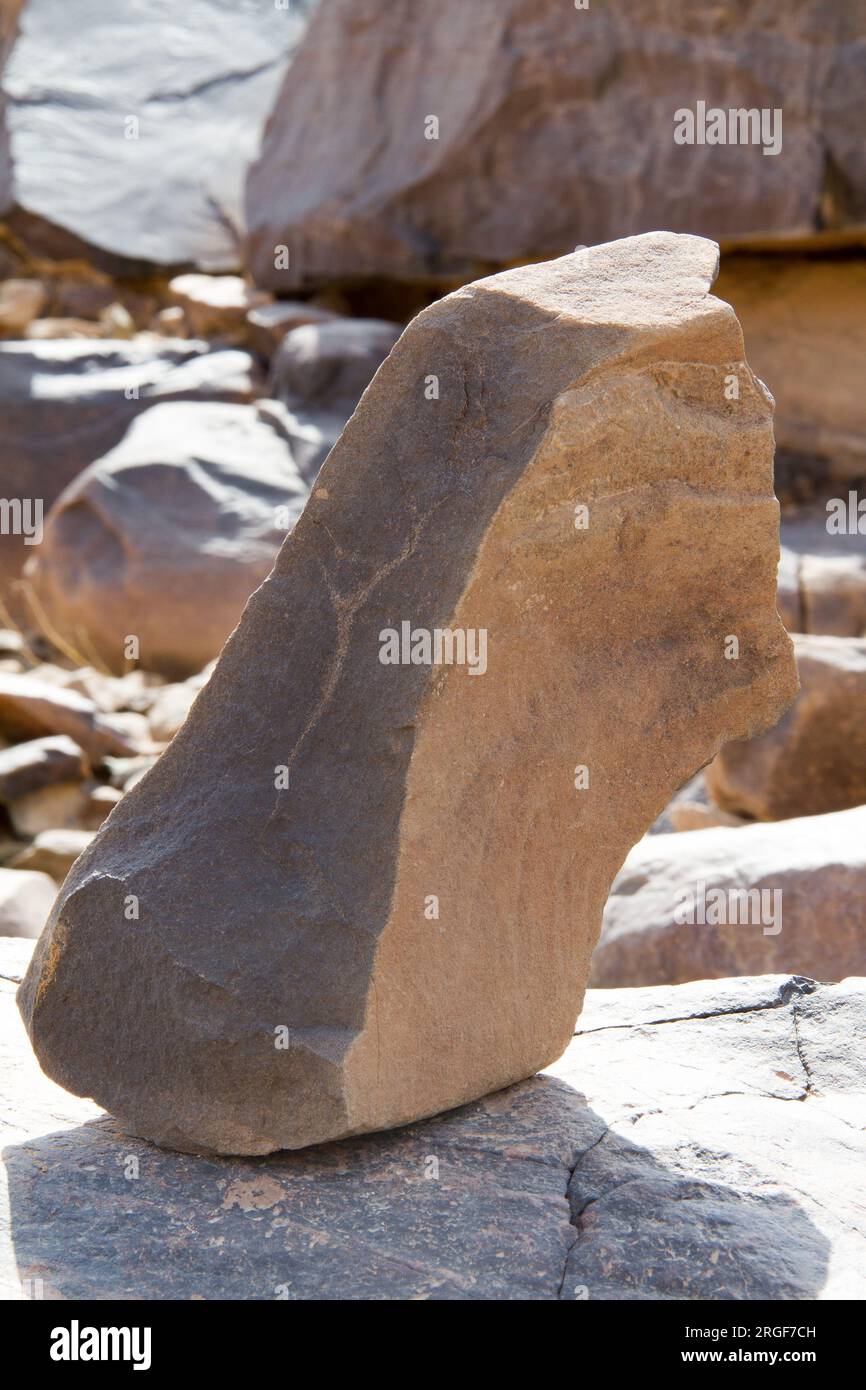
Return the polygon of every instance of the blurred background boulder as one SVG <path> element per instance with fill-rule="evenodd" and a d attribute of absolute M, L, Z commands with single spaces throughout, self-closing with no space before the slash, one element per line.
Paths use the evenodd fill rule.
<path fill-rule="evenodd" d="M 154 406 L 138 418 L 121 443 L 82 473 L 57 500 L 47 519 L 44 540 L 25 568 L 25 586 L 33 592 L 34 612 L 48 634 L 62 633 L 65 644 L 119 675 L 134 665 L 172 677 L 191 675 L 216 656 L 238 619 L 249 595 L 269 573 L 278 548 L 301 512 L 308 490 L 282 437 L 249 405 L 189 402 Z"/>

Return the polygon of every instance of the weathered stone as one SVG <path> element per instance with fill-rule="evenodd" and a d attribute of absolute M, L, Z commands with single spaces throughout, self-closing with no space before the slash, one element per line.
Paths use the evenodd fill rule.
<path fill-rule="evenodd" d="M 29 740 L 0 751 L 0 800 L 8 802 L 26 794 L 58 782 L 84 778 L 89 770 L 87 758 L 80 746 L 66 734 Z"/>
<path fill-rule="evenodd" d="M 213 337 L 240 344 L 245 341 L 247 334 L 247 316 L 250 310 L 268 304 L 272 296 L 251 286 L 241 276 L 217 276 L 189 273 L 172 278 L 167 291 L 172 303 L 183 309 L 192 337 L 209 339 Z"/>
<path fill-rule="evenodd" d="M 272 302 L 250 309 L 246 317 L 247 329 L 248 347 L 269 359 L 276 353 L 287 333 L 300 325 L 324 323 L 338 316 L 331 311 L 308 303 L 283 300 Z"/>
<path fill-rule="evenodd" d="M 28 340 L 40 341 L 57 340 L 86 340 L 103 338 L 107 336 L 103 331 L 101 325 L 92 321 L 75 318 L 48 317 L 34 320 L 28 325 L 23 336 Z"/>
<path fill-rule="evenodd" d="M 313 481 L 374 375 L 400 336 L 400 326 L 385 321 L 334 317 L 328 321 L 300 326 L 287 333 L 270 367 L 269 394 L 284 410 L 274 411 L 268 402 L 261 403 L 260 410 L 285 436 L 304 478 Z"/>
<path fill-rule="evenodd" d="M 89 790 L 79 780 L 55 783 L 24 794 L 8 805 L 8 814 L 15 834 L 24 838 L 34 837 L 46 830 L 57 828 L 81 828 L 84 811 L 88 802 Z"/>
<path fill-rule="evenodd" d="M 614 23 L 607 6 L 591 4 L 583 11 L 557 0 L 447 0 L 433 7 L 412 0 L 334 0 L 318 8 L 281 90 L 246 188 L 250 262 L 256 282 L 288 295 L 295 286 L 362 277 L 472 276 L 484 268 L 554 255 L 591 243 L 661 227 L 729 238 L 751 233 L 799 233 L 866 222 L 866 158 L 858 134 L 863 66 L 863 18 L 827 0 L 805 0 L 794 9 L 747 0 L 735 9 L 653 2 L 621 7 Z M 725 144 L 703 141 L 703 124 L 690 145 L 676 141 L 677 112 L 700 105 L 725 111 Z M 730 112 L 764 110 L 781 148 L 727 140 Z M 281 244 L 289 250 L 282 262 L 273 249 Z"/>
<path fill-rule="evenodd" d="M 866 395 L 862 388 L 862 364 L 866 357 L 866 259 L 848 254 L 826 258 L 776 254 L 771 256 L 732 256 L 725 259 L 715 292 L 732 304 L 742 325 L 753 371 L 770 386 L 776 402 L 774 428 L 781 481 L 787 472 L 811 474 L 818 486 L 830 478 L 858 478 L 866 475 Z"/>
<path fill-rule="evenodd" d="M 157 402 L 202 399 L 237 402 L 250 400 L 258 381 L 252 357 L 238 350 L 211 351 L 202 342 L 81 342 L 64 340 L 47 343 L 0 342 L 0 454 L 3 460 L 3 496 L 8 499 L 39 499 L 45 514 L 67 484 L 85 468 L 118 444 L 134 417 Z M 21 534 L 0 534 L 0 598 L 34 549 Z"/>
<path fill-rule="evenodd" d="M 157 694 L 148 713 L 148 721 L 153 738 L 158 742 L 168 742 L 174 737 L 186 719 L 193 702 L 211 674 L 212 665 L 208 665 L 202 672 L 182 683 L 174 683 L 164 686 Z"/>
<path fill-rule="evenodd" d="M 57 890 L 55 882 L 47 874 L 16 869 L 0 868 L 0 937 L 38 938 L 54 903 Z"/>
<path fill-rule="evenodd" d="M 695 801 L 683 800 L 672 806 L 669 813 L 673 829 L 678 832 L 712 828 L 720 826 L 735 827 L 750 823 L 747 819 L 727 812 L 714 806 Z"/>
<path fill-rule="evenodd" d="M 95 766 L 106 754 L 124 755 L 136 751 L 127 736 L 113 721 L 113 717 L 101 715 L 92 701 L 75 692 L 23 675 L 0 673 L 0 732 L 18 740 L 56 734 L 66 734 L 83 749 Z"/>
<path fill-rule="evenodd" d="M 238 265 L 243 184 L 247 166 L 259 147 L 261 129 L 305 22 L 308 0 L 278 6 L 268 0 L 200 0 L 192 7 L 159 4 L 105 5 L 102 0 L 28 0 L 4 79 L 11 153 L 12 189 L 0 211 L 13 199 L 20 210 L 11 219 L 17 232 L 25 232 L 42 253 L 63 256 L 93 247 L 121 258 L 171 265 L 194 263 L 213 270 Z"/>
<path fill-rule="evenodd" d="M 27 279 L 11 279 L 0 283 L 0 334 L 15 336 L 21 335 L 31 322 L 39 316 L 45 304 L 47 296 L 44 286 L 39 280 Z"/>
<path fill-rule="evenodd" d="M 61 1091 L 38 1069 L 13 1006 L 13 990 L 29 959 L 30 943 L 0 941 L 0 1086 L 7 1199 L 0 1207 L 0 1293 L 6 1299 L 477 1300 L 780 1300 L 858 1299 L 866 1296 L 863 1208 L 864 1132 L 863 981 L 824 986 L 780 977 L 652 989 L 588 992 L 579 1035 L 551 1071 L 449 1114 L 405 1129 L 252 1160 L 177 1156 L 132 1139 L 92 1103 Z"/>
<path fill-rule="evenodd" d="M 97 786 L 91 790 L 81 818 L 82 829 L 95 830 L 100 827 L 113 809 L 122 799 L 124 793 L 110 786 Z"/>
<path fill-rule="evenodd" d="M 651 985 L 773 971 L 782 967 L 828 981 L 866 973 L 866 931 L 862 906 L 866 895 L 866 806 L 846 811 L 783 821 L 647 837 L 632 849 L 613 885 L 605 911 L 602 935 L 592 961 L 591 982 L 594 986 Z"/>
<path fill-rule="evenodd" d="M 179 402 L 156 407 L 139 417 L 118 447 L 81 474 L 57 501 L 46 523 L 43 543 L 25 569 L 25 578 L 50 629 L 61 633 L 69 644 L 95 656 L 107 667 L 121 673 L 127 662 L 127 636 L 138 637 L 137 659 L 144 668 L 178 678 L 201 670 L 218 652 L 240 616 L 248 596 L 268 574 L 280 544 L 301 511 L 309 492 L 282 437 L 249 406 Z"/>
<path fill-rule="evenodd" d="M 561 1053 L 573 1029 L 608 887 L 629 846 L 724 739 L 758 731 L 777 718 L 796 689 L 790 643 L 774 610 L 777 531 L 769 400 L 749 373 L 734 312 L 708 295 L 718 255 L 712 242 L 658 232 L 506 273 L 441 300 L 414 319 L 362 398 L 266 583 L 256 592 L 179 735 L 105 826 L 70 878 L 20 999 L 42 1067 L 67 1087 L 100 1099 L 133 1131 L 181 1149 L 258 1153 L 406 1123 L 529 1076 Z M 436 630 L 468 635 L 466 659 L 427 665 L 422 642 Z M 388 629 L 421 632 L 413 664 L 387 664 Z M 725 400 L 724 376 L 733 361 L 742 375 L 737 405 Z M 728 634 L 739 633 L 740 660 L 725 658 Z M 140 921 L 124 919 L 127 895 L 141 902 Z M 589 788 L 576 790 L 575 764 L 589 767 Z M 438 400 L 424 395 L 428 373 L 438 376 Z M 577 529 L 575 507 L 586 506 L 590 525 Z"/>
<path fill-rule="evenodd" d="M 58 883 L 62 883 L 76 860 L 92 843 L 96 832 L 78 828 L 56 828 L 45 830 L 36 835 L 33 841 L 7 862 L 10 868 L 38 871 L 48 874 Z"/>
<path fill-rule="evenodd" d="M 706 782 L 712 798 L 723 810 L 761 820 L 773 820 L 843 810 L 866 802 L 866 640 L 800 635 L 793 637 L 801 688 L 796 701 L 778 725 L 760 737 L 747 741 L 734 741 L 725 746 L 705 772 Z"/>
<path fill-rule="evenodd" d="M 858 532 L 836 533 L 828 530 L 830 515 L 825 505 L 796 512 L 783 518 L 781 530 L 780 593 L 786 593 L 779 609 L 790 630 L 845 637 L 866 635 L 866 537 Z"/>

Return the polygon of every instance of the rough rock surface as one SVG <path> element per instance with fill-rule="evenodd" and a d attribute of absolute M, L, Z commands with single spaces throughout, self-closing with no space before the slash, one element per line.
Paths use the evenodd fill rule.
<path fill-rule="evenodd" d="M 377 374 L 320 475 L 303 515 L 166 754 L 116 809 L 70 877 L 20 998 L 42 1067 L 69 1089 L 97 1097 L 133 1131 L 180 1149 L 257 1153 L 400 1124 L 448 1108 L 532 1074 L 561 1054 L 573 1030 L 608 888 L 630 845 L 725 739 L 757 733 L 780 716 L 796 689 L 790 643 L 775 612 L 777 529 L 769 400 L 749 372 L 734 312 L 708 294 L 718 259 L 714 244 L 659 232 L 506 273 L 444 298 L 415 318 Z M 415 664 L 388 664 L 388 629 L 416 631 Z M 454 664 L 428 664 L 433 631 L 452 633 Z M 724 373 L 736 361 L 744 385 L 734 409 L 724 396 Z M 730 633 L 739 635 L 740 660 L 725 658 Z M 438 375 L 438 399 L 424 395 L 427 374 Z M 138 921 L 124 916 L 129 894 L 141 904 Z"/>
<path fill-rule="evenodd" d="M 866 803 L 866 640 L 797 635 L 793 638 L 801 688 L 794 705 L 774 728 L 756 739 L 728 743 L 706 770 L 705 779 L 712 798 L 723 810 L 761 820 L 775 820 L 841 810 Z"/>
<path fill-rule="evenodd" d="M 866 357 L 866 258 L 849 254 L 823 258 L 795 256 L 735 256 L 726 258 L 715 290 L 732 304 L 742 325 L 753 371 L 771 387 L 776 403 L 774 426 L 780 482 L 788 471 L 803 470 L 818 482 L 828 478 L 851 479 L 866 477 L 866 395 L 862 388 L 862 365 Z M 866 74 L 866 48 L 864 44 L 864 70 Z"/>
<path fill-rule="evenodd" d="M 117 447 L 82 473 L 58 499 L 46 523 L 43 542 L 25 568 L 25 578 L 51 631 L 62 631 L 68 643 L 119 673 L 128 668 L 126 640 L 131 633 L 139 639 L 138 660 L 142 668 L 178 678 L 198 671 L 217 654 L 240 616 L 247 598 L 270 571 L 278 549 L 303 507 L 309 492 L 281 435 L 247 405 L 178 403 L 153 407 L 138 418 Z"/>
<path fill-rule="evenodd" d="M 593 957 L 590 984 L 601 987 L 672 983 L 778 970 L 783 960 L 791 969 L 825 980 L 837 980 L 849 974 L 866 975 L 866 805 L 849 810 L 776 822 L 645 837 L 629 854 L 614 882 L 605 910 L 601 939 Z M 750 906 L 739 896 L 746 891 L 753 895 Z"/>
<path fill-rule="evenodd" d="M 154 345 L 142 342 L 60 340 L 52 342 L 0 342 L 0 453 L 3 469 L 3 497 L 42 500 L 44 517 L 65 486 L 86 467 L 116 445 L 134 418 L 156 402 L 199 399 L 239 402 L 250 400 L 258 385 L 253 361 L 248 354 L 237 350 L 210 351 L 206 343 L 168 341 Z M 0 594 L 19 573 L 32 548 L 20 535 L 4 534 L 0 536 Z"/>
<path fill-rule="evenodd" d="M 613 13 L 603 4 L 581 10 L 557 0 L 449 0 L 434 7 L 406 0 L 332 0 L 316 10 L 267 126 L 260 157 L 249 173 L 247 203 L 251 263 L 257 282 L 286 294 L 294 286 L 362 276 L 472 275 L 480 268 L 542 257 L 656 227 L 728 237 L 746 233 L 805 232 L 866 221 L 866 158 L 858 132 L 865 43 L 861 9 L 824 0 L 801 0 L 793 7 L 769 7 L 757 0 L 729 9 L 640 0 Z M 674 112 L 695 105 L 698 96 L 711 108 L 783 109 L 782 148 L 768 157 L 756 144 L 676 144 Z M 287 269 L 273 255 L 279 244 L 289 248 Z"/>
<path fill-rule="evenodd" d="M 199 0 L 179 6 L 171 0 L 127 0 L 119 7 L 100 0 L 28 0 L 4 78 L 12 167 L 12 198 L 29 218 L 40 218 L 35 231 L 40 249 L 68 253 L 73 238 L 121 257 L 172 265 L 192 262 L 207 268 L 233 267 L 239 261 L 244 176 L 291 54 L 305 25 L 308 0 L 277 7 L 272 0 Z"/>
<path fill-rule="evenodd" d="M 54 903 L 57 889 L 54 880 L 44 873 L 17 869 L 0 868 L 0 937 L 38 938 Z"/>
<path fill-rule="evenodd" d="M 437 1119 L 403 1129 L 260 1159 L 199 1158 L 168 1153 L 129 1137 L 91 1103 L 60 1091 L 38 1070 L 13 1006 L 13 986 L 26 967 L 28 943 L 0 943 L 0 1118 L 8 1199 L 0 1208 L 0 1294 L 6 1298 L 547 1300 L 652 1299 L 857 1299 L 866 1296 L 864 1051 L 866 1004 L 863 980 L 827 987 L 782 977 L 639 990 L 589 991 L 578 1035 L 552 1070 Z"/>

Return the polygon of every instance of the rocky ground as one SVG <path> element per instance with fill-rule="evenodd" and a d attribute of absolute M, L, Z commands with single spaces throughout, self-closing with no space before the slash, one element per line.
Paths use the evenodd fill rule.
<path fill-rule="evenodd" d="M 31 950 L 24 942 L 0 945 L 0 1029 L 3 1143 L 9 1194 L 8 1223 L 0 1231 L 0 1293 L 18 1298 L 22 1279 L 47 1298 L 124 1299 L 741 1299 L 800 1300 L 866 1297 L 866 1153 L 861 1051 L 866 1039 L 866 991 L 862 980 L 823 986 L 792 976 L 767 976 L 663 988 L 590 991 L 574 1040 L 558 1063 L 533 1079 L 434 1120 L 395 1131 L 257 1160 L 180 1157 L 131 1138 L 98 1108 L 59 1089 L 39 1073 L 12 997 Z"/>

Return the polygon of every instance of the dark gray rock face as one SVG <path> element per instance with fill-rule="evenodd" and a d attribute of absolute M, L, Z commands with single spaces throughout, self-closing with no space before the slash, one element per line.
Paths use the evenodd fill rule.
<path fill-rule="evenodd" d="M 201 0 L 177 5 L 173 0 L 126 0 L 117 6 L 100 0 L 27 0 L 3 82 L 7 98 L 6 121 L 11 152 L 11 198 L 20 210 L 43 225 L 35 230 L 42 249 L 65 254 L 74 239 L 118 257 L 167 265 L 194 263 L 209 270 L 233 267 L 240 262 L 243 181 L 289 58 L 306 24 L 309 0 L 295 0 L 286 8 L 268 0 Z"/>
<path fill-rule="evenodd" d="M 309 493 L 283 437 L 250 405 L 192 401 L 158 405 L 139 415 L 117 448 L 85 470 L 60 496 L 47 519 L 43 541 L 24 570 L 24 580 L 50 630 L 64 633 L 69 643 L 120 675 L 130 665 L 124 643 L 129 633 L 138 637 L 140 666 L 178 679 L 196 673 L 218 654 L 252 593 L 269 573 L 281 544 L 297 520 Z"/>
<path fill-rule="evenodd" d="M 79 341 L 71 339 L 33 342 L 0 342 L 0 454 L 3 470 L 3 497 L 42 501 L 44 520 L 52 503 L 80 471 L 115 447 L 136 415 L 157 402 L 203 399 L 232 402 L 249 401 L 258 385 L 253 358 L 239 350 L 212 350 L 199 341 Z M 6 593 L 37 546 L 27 544 L 22 534 L 0 534 L 0 598 Z"/>
<path fill-rule="evenodd" d="M 403 1129 L 255 1160 L 203 1158 L 168 1153 L 125 1135 L 95 1105 L 62 1092 L 39 1071 L 15 1011 L 12 991 L 25 970 L 31 943 L 0 943 L 0 1105 L 7 1120 L 3 1156 L 10 1200 L 0 1208 L 0 1293 L 88 1299 L 404 1300 L 792 1299 L 861 1298 L 866 1294 L 866 1232 L 863 1203 L 866 1000 L 861 981 L 823 987 L 781 976 L 668 988 L 589 992 L 578 1035 L 552 1070 L 444 1116 Z"/>
<path fill-rule="evenodd" d="M 336 317 L 320 323 L 304 324 L 287 332 L 271 364 L 268 392 L 281 408 L 269 413 L 276 428 L 282 429 L 305 479 L 313 481 L 374 375 L 400 336 L 400 326 L 386 321 Z"/>
<path fill-rule="evenodd" d="M 594 2 L 582 11 L 560 0 L 449 0 L 431 7 L 412 0 L 331 0 L 315 13 L 276 103 L 247 191 L 250 260 L 258 282 L 286 294 L 295 286 L 368 276 L 462 276 L 660 227 L 723 238 L 749 233 L 799 233 L 866 222 L 866 157 L 860 137 L 859 93 L 866 69 L 866 29 L 861 6 L 811 0 L 771 8 L 756 0 L 729 9 L 656 0 L 636 0 L 615 10 Z M 730 142 L 729 111 L 782 112 L 781 145 Z M 689 108 L 698 123 L 698 101 L 724 112 L 725 143 L 702 143 L 703 119 L 692 144 L 675 142 L 675 112 Z M 274 257 L 277 245 L 285 246 L 289 265 Z"/>

